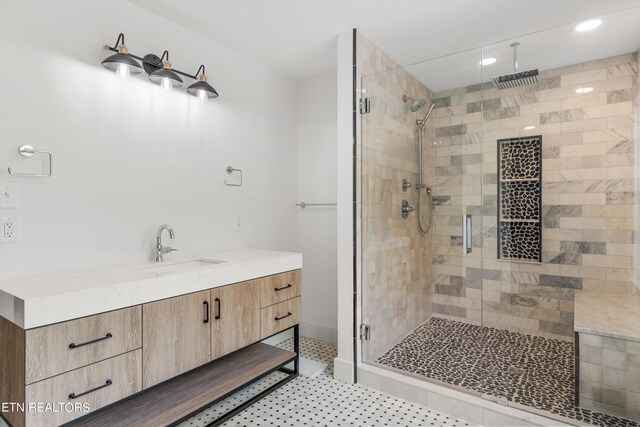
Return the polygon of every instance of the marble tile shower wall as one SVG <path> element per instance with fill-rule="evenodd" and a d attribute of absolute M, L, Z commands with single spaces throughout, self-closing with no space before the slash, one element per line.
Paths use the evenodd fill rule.
<path fill-rule="evenodd" d="M 406 220 L 400 217 L 400 208 L 403 198 L 416 208 L 417 200 L 415 189 L 402 192 L 402 180 L 406 179 L 414 184 L 418 182 L 418 166 L 415 135 L 415 121 L 431 103 L 431 92 L 358 32 L 357 39 L 357 71 L 363 78 L 363 95 L 371 98 L 371 113 L 359 116 L 362 120 L 358 137 L 360 162 L 356 176 L 360 179 L 361 222 L 357 224 L 362 271 L 362 286 L 363 322 L 370 325 L 372 337 L 364 346 L 364 360 L 374 360 L 431 316 L 431 282 L 432 234 L 422 235 L 418 229 L 415 211 Z M 416 113 L 411 112 L 402 99 L 404 94 L 416 98 L 424 98 L 428 105 Z M 432 152 L 425 150 L 425 184 L 432 186 Z M 425 133 L 425 147 L 433 146 L 431 135 Z"/>
<path fill-rule="evenodd" d="M 433 298 L 433 315 L 492 327 L 571 341 L 573 334 L 573 303 L 575 289 L 594 289 L 609 292 L 627 292 L 634 281 L 634 231 L 635 227 L 634 180 L 634 141 L 638 62 L 637 53 L 623 55 L 541 72 L 538 85 L 497 91 L 489 84 L 471 86 L 435 93 L 434 148 L 434 195 L 436 223 L 434 241 L 435 292 Z M 498 261 L 496 247 L 497 215 L 497 139 L 542 134 L 543 154 L 543 199 L 542 264 Z M 461 244 L 461 216 L 463 212 L 474 214 L 474 251 L 463 258 Z M 591 93 L 577 94 L 576 88 L 593 87 Z"/>

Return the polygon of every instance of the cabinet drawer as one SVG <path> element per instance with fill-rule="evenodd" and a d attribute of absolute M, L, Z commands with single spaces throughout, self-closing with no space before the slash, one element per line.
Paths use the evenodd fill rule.
<path fill-rule="evenodd" d="M 142 390 L 142 358 L 141 349 L 109 359 L 42 381 L 26 386 L 26 398 L 27 404 L 31 403 L 40 405 L 50 403 L 59 411 L 27 411 L 25 424 L 31 427 L 60 425 L 138 392 Z M 82 408 L 84 404 L 89 409 L 86 413 L 80 409 L 67 411 L 72 408 Z M 76 394 L 76 398 L 71 397 L 72 393 Z"/>
<path fill-rule="evenodd" d="M 141 347 L 141 306 L 129 308 L 87 317 L 26 331 L 26 383 L 29 384 L 109 358 Z"/>
<path fill-rule="evenodd" d="M 301 305 L 301 297 L 292 299 L 261 309 L 261 335 L 263 339 L 299 323 L 300 319 Z"/>
<path fill-rule="evenodd" d="M 291 271 L 258 279 L 261 283 L 261 307 L 267 307 L 277 303 L 291 299 L 300 295 L 300 286 L 301 270 L 294 270 Z"/>

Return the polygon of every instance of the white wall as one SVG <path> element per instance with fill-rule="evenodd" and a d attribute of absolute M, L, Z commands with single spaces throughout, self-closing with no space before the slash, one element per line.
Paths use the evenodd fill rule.
<path fill-rule="evenodd" d="M 219 249 L 248 247 L 295 250 L 296 244 L 296 83 L 254 61 L 126 1 L 64 1 L 0 0 L 0 178 L 7 178 L 7 166 L 23 171 L 37 171 L 43 166 L 38 160 L 21 158 L 16 148 L 24 143 L 53 152 L 55 172 L 51 179 L 18 179 L 19 209 L 0 209 L 0 216 L 17 216 L 21 224 L 21 243 L 0 245 L 0 277 L 6 277 L 113 264 L 150 260 L 155 231 L 160 224 L 171 223 L 177 236 L 170 244 L 181 251 L 166 258 Z M 167 93 L 150 83 L 144 75 L 122 80 L 99 64 L 110 53 L 101 46 L 114 43 L 119 32 L 124 32 L 130 52 L 141 55 L 169 50 L 174 67 L 192 73 L 204 62 L 212 85 L 221 93 L 220 98 L 203 104 L 183 92 Z M 224 186 L 227 164 L 244 170 L 244 186 L 239 188 Z M 244 216 L 244 231 L 235 231 L 235 215 Z"/>
<path fill-rule="evenodd" d="M 335 203 L 337 195 L 336 145 L 337 119 L 336 109 L 337 79 L 336 72 L 334 71 L 298 81 L 297 107 L 298 201 L 305 201 L 309 203 Z M 337 345 L 337 273 L 336 242 L 337 236 L 336 207 L 309 207 L 298 209 L 298 251 L 302 252 L 304 261 L 303 275 L 303 316 L 300 334 L 332 343 Z"/>
<path fill-rule="evenodd" d="M 351 30 L 338 35 L 337 48 L 337 118 L 337 175 L 339 184 L 337 188 L 338 205 L 337 216 L 337 237 L 338 281 L 338 356 L 334 362 L 334 375 L 336 379 L 347 382 L 353 382 L 354 378 L 354 340 L 353 325 L 354 286 L 353 275 L 354 267 L 353 246 L 353 142 L 352 104 L 353 88 L 353 35 Z"/>

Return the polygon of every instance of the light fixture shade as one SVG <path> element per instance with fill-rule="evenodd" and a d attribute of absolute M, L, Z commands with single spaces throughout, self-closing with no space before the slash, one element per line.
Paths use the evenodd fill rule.
<path fill-rule="evenodd" d="M 149 75 L 149 80 L 158 85 L 163 86 L 163 82 L 164 83 L 168 81 L 173 88 L 177 88 L 182 87 L 184 83 L 180 76 L 169 68 L 164 67 L 154 72 Z"/>
<path fill-rule="evenodd" d="M 205 80 L 200 80 L 190 85 L 186 90 L 190 95 L 200 98 L 204 96 L 208 99 L 216 98 L 219 96 L 216 90 L 209 84 Z"/>
<path fill-rule="evenodd" d="M 130 74 L 140 74 L 143 70 L 142 66 L 133 58 L 126 53 L 117 53 L 110 56 L 103 60 L 101 64 L 106 68 L 116 73 L 121 65 L 125 65 L 128 69 Z"/>

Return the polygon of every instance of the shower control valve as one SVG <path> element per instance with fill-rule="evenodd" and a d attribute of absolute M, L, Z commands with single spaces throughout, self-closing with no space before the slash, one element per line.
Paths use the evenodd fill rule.
<path fill-rule="evenodd" d="M 416 209 L 412 207 L 411 207 L 408 202 L 407 200 L 403 200 L 401 204 L 401 214 L 402 218 L 406 219 L 408 217 L 409 213 L 414 211 Z"/>
<path fill-rule="evenodd" d="M 408 181 L 406 180 L 408 179 L 403 179 L 402 184 L 402 191 L 405 192 L 410 188 L 412 187 L 412 183 Z"/>

